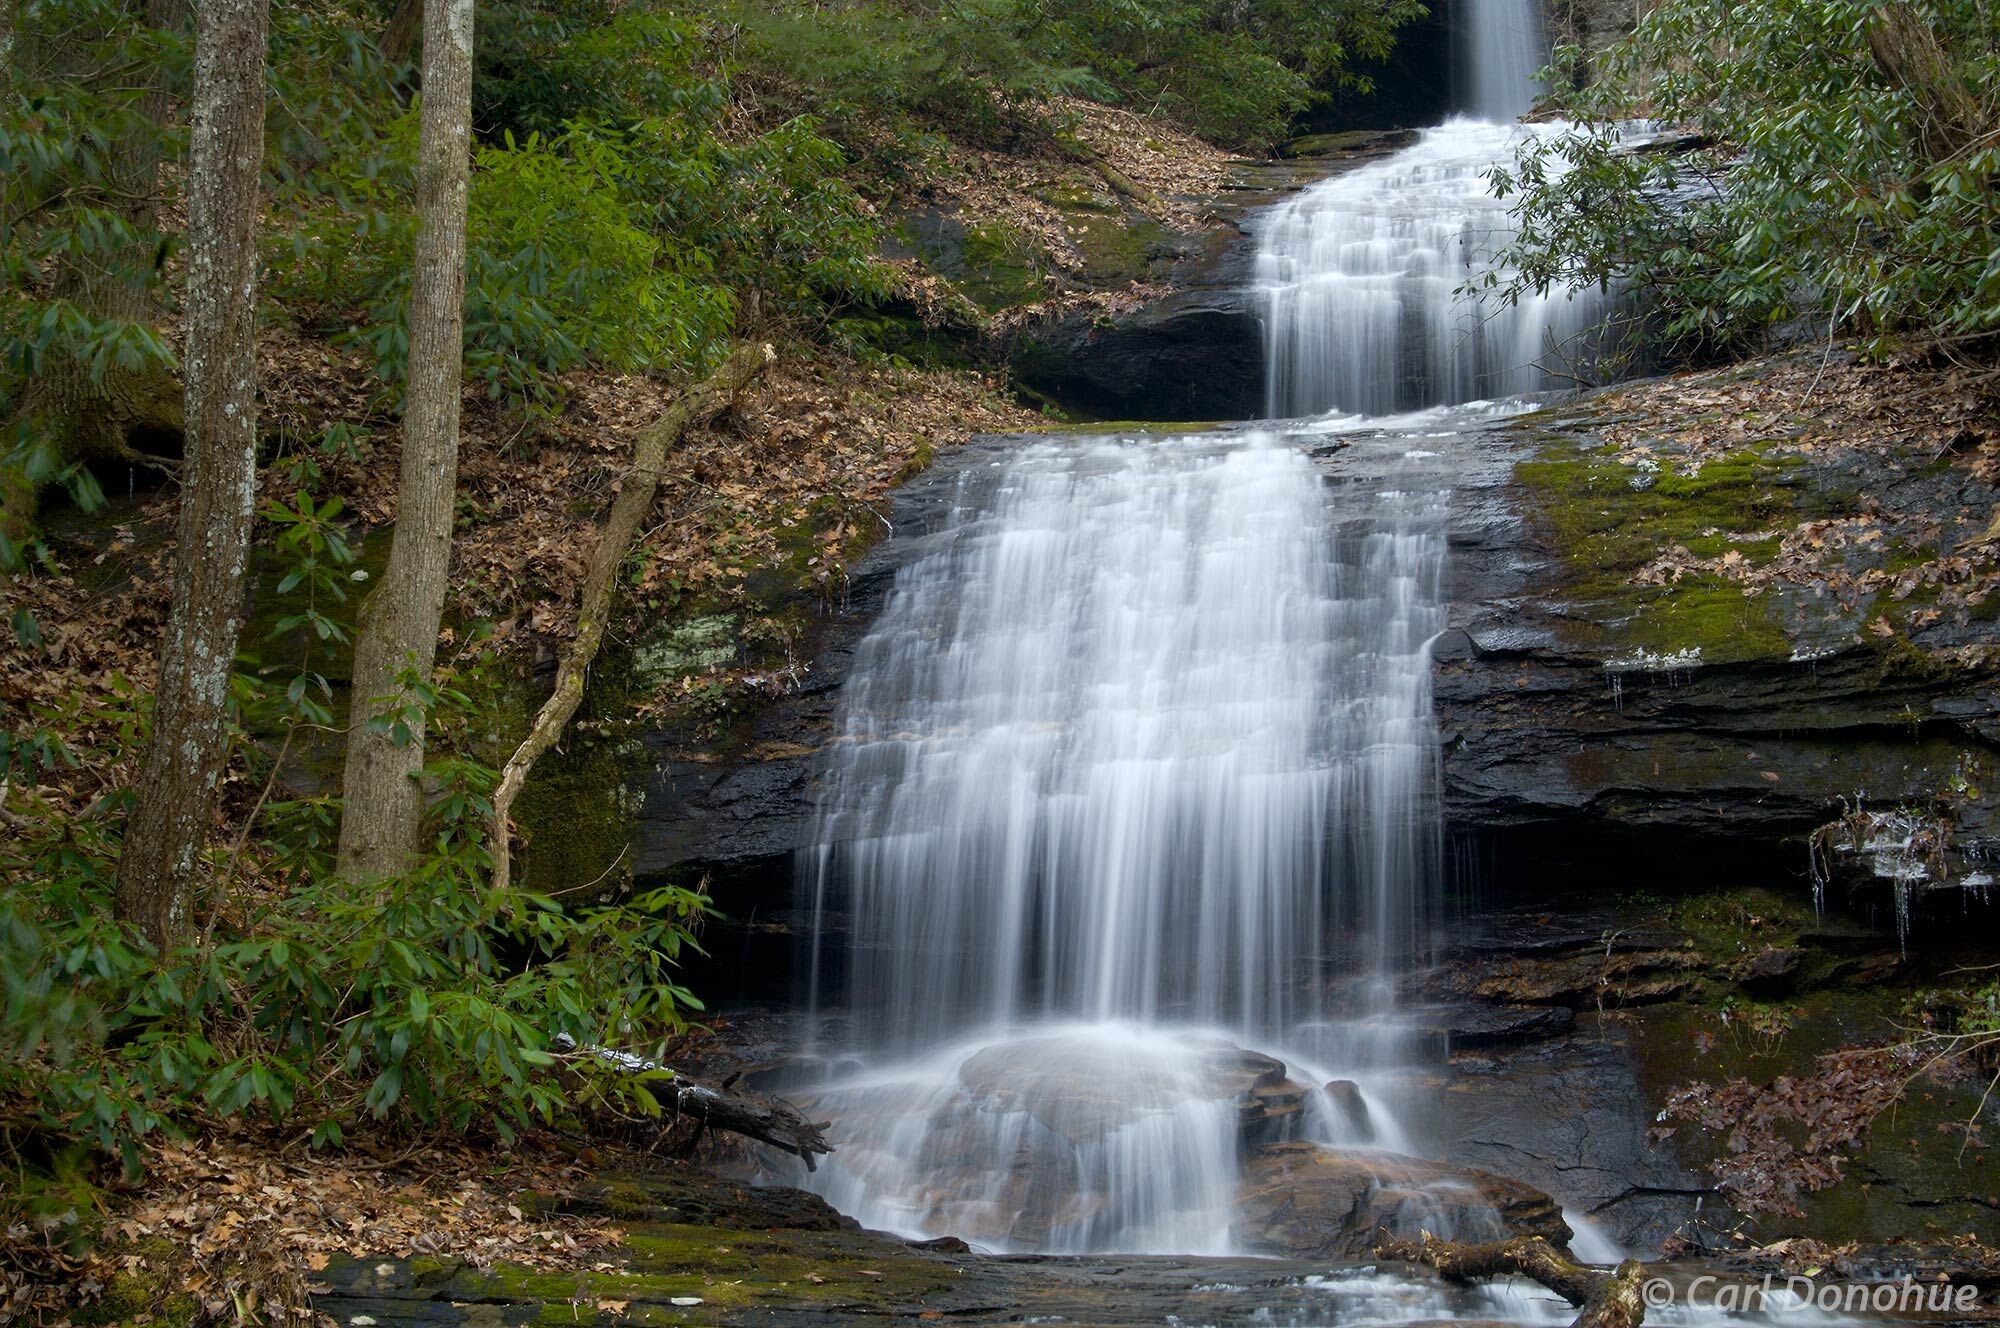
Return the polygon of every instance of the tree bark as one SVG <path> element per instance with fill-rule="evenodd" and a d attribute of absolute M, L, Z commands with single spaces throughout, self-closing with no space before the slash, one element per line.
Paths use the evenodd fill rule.
<path fill-rule="evenodd" d="M 426 0 L 423 29 L 422 94 L 417 192 L 419 227 L 413 260 L 409 353 L 397 511 L 390 557 L 381 582 L 362 606 L 356 641 L 337 868 L 350 882 L 376 881 L 409 867 L 418 850 L 423 812 L 424 722 L 399 677 L 429 679 L 435 660 L 451 548 L 460 413 L 474 19 L 474 0 Z M 402 711 L 410 717 L 410 738 L 399 745 L 388 732 L 371 729 L 369 720 L 387 711 Z"/>
<path fill-rule="evenodd" d="M 581 702 L 587 673 L 601 644 L 610 611 L 616 573 L 654 500 L 667 451 L 687 428 L 723 409 L 735 393 L 759 375 L 775 356 L 770 347 L 743 344 L 710 377 L 675 401 L 660 420 L 641 434 L 635 446 L 633 463 L 621 484 L 586 573 L 575 638 L 562 650 L 554 692 L 539 710 L 525 738 L 506 762 L 494 797 L 490 833 L 494 885 L 507 889 L 511 878 L 510 811 L 536 760 L 556 743 Z"/>
<path fill-rule="evenodd" d="M 187 337 L 184 358 L 186 451 L 171 612 L 162 646 L 151 743 L 121 856 L 115 896 L 116 911 L 162 949 L 185 936 L 189 927 L 192 882 L 227 753 L 226 703 L 242 616 L 248 545 L 255 497 L 256 401 L 256 241 L 263 148 L 268 0 L 199 0 L 188 179 Z"/>
<path fill-rule="evenodd" d="M 1449 1282 L 1468 1283 L 1491 1277 L 1520 1276 L 1534 1280 L 1563 1298 L 1580 1311 L 1570 1328 L 1641 1328 L 1645 1307 L 1641 1286 L 1645 1266 L 1629 1259 L 1611 1273 L 1577 1264 L 1542 1237 L 1519 1237 L 1503 1241 L 1471 1245 L 1444 1241 L 1425 1231 L 1419 1240 L 1385 1239 L 1376 1248 L 1377 1258 L 1427 1265 Z"/>

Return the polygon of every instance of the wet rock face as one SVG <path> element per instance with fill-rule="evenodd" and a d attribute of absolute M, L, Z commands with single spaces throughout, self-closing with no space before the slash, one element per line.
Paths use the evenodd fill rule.
<path fill-rule="evenodd" d="M 1572 1235 L 1555 1200 L 1533 1187 L 1489 1172 L 1379 1152 L 1337 1149 L 1303 1142 L 1267 1144 L 1251 1154 L 1245 1165 L 1232 1234 L 1245 1251 L 1282 1257 L 1358 1261 L 1370 1258 L 1383 1230 L 1402 1237 L 1426 1230 L 1451 1240 L 1480 1241 L 1538 1234 L 1563 1247 Z"/>
<path fill-rule="evenodd" d="M 788 1187 L 755 1186 L 690 1170 L 677 1170 L 630 1177 L 607 1177 L 561 1205 L 563 1211 L 582 1215 L 731 1228 L 833 1232 L 856 1230 L 859 1224 L 817 1195 Z"/>
<path fill-rule="evenodd" d="M 1252 293 L 1229 285 L 1176 293 L 1129 315 L 1109 318 L 1095 315 L 1066 317 L 1019 335 L 1010 353 L 1010 364 L 1023 381 L 1069 408 L 1105 418 L 1155 420 L 1225 420 L 1254 417 L 1262 412 L 1264 389 L 1263 329 L 1258 302 Z"/>
<path fill-rule="evenodd" d="M 1970 482 L 1915 469 L 1902 458 L 1847 457 L 1839 468 L 1742 452 L 1706 463 L 1706 476 L 1669 495 L 1646 491 L 1643 476 L 1605 456 L 1587 401 L 1461 446 L 1453 496 L 1451 624 L 1433 646 L 1435 707 L 1441 740 L 1445 820 L 1462 845 L 1476 841 L 1483 878 L 1541 889 L 1581 872 L 1632 883 L 1684 881 L 1710 866 L 1760 864 L 1803 875 L 1809 835 L 1858 795 L 1872 807 L 1928 806 L 1969 762 L 1991 764 L 2000 732 L 2000 675 L 1990 658 L 1991 623 L 1938 621 L 1916 643 L 1867 631 L 1871 610 L 1781 585 L 1757 594 L 1700 581 L 1638 586 L 1597 555 L 1611 545 L 1653 552 L 1679 540 L 1772 530 L 1874 501 L 1914 511 L 1991 503 L 1990 494 L 1932 490 Z M 1999 851 L 1988 804 L 1959 808 L 1955 842 L 1967 862 Z"/>

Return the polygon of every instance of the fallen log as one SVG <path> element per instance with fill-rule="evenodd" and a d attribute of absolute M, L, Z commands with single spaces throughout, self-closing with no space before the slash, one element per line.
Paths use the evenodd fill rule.
<path fill-rule="evenodd" d="M 695 1121 L 699 1129 L 718 1130 L 738 1134 L 799 1157 L 810 1171 L 816 1170 L 816 1157 L 835 1151 L 822 1135 L 825 1125 L 811 1122 L 789 1103 L 773 1096 L 735 1091 L 729 1085 L 713 1086 L 671 1070 L 673 1078 L 650 1086 L 649 1090 L 675 1118 Z M 552 1039 L 552 1051 L 566 1059 L 592 1059 L 624 1073 L 642 1073 L 669 1069 L 656 1062 L 610 1048 L 579 1044 L 565 1033 Z"/>
<path fill-rule="evenodd" d="M 1478 1244 L 1444 1241 L 1425 1231 L 1418 1240 L 1386 1238 L 1375 1249 L 1378 1258 L 1428 1266 L 1449 1282 L 1467 1284 L 1494 1277 L 1521 1276 L 1540 1283 L 1580 1311 L 1570 1328 L 1640 1328 L 1645 1309 L 1641 1288 L 1645 1266 L 1629 1259 L 1611 1273 L 1576 1263 L 1541 1236 Z"/>

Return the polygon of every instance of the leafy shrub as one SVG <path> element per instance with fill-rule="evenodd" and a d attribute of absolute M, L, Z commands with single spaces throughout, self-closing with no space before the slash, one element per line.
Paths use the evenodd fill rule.
<path fill-rule="evenodd" d="M 551 897 L 491 890 L 477 830 L 492 773 L 460 758 L 430 772 L 445 788 L 434 853 L 412 874 L 360 893 L 333 879 L 319 849 L 295 837 L 318 820 L 279 806 L 257 856 L 301 872 L 298 887 L 264 903 L 256 923 L 158 956 L 111 919 L 110 897 L 118 845 L 118 819 L 103 808 L 69 813 L 27 793 L 12 800 L 25 828 L 0 848 L 0 1018 L 8 1051 L 0 1061 L 0 1099 L 29 1109 L 41 1130 L 87 1141 L 137 1167 L 139 1140 L 156 1131 L 177 1131 L 201 1117 L 252 1114 L 308 1132 L 315 1145 L 338 1144 L 358 1123 L 375 1120 L 417 1129 L 489 1128 L 504 1138 L 606 1094 L 633 1110 L 656 1109 L 642 1078 L 597 1074 L 588 1060 L 555 1075 L 551 1041 L 564 1032 L 584 1043 L 645 1043 L 680 1027 L 683 1009 L 700 1008 L 672 971 L 704 900 L 672 887 L 620 904 L 570 910 Z"/>
<path fill-rule="evenodd" d="M 333 876 L 336 811 L 327 798 L 269 802 L 294 733 L 330 725 L 332 694 L 313 653 L 348 634 L 336 611 L 352 555 L 339 524 L 340 506 L 301 494 L 264 514 L 277 530 L 279 614 L 268 635 L 304 641 L 288 683 L 281 668 L 236 676 L 238 717 L 286 737 L 275 757 L 239 741 L 239 767 L 264 783 L 235 844 L 211 850 L 201 938 L 161 955 L 113 918 L 112 899 L 131 756 L 145 746 L 146 715 L 129 686 L 38 713 L 0 739 L 0 990 L 0 1143 L 18 1153 L 24 1133 L 81 1142 L 137 1165 L 141 1140 L 212 1118 L 251 1115 L 298 1130 L 316 1145 L 339 1144 L 360 1123 L 407 1130 L 488 1128 L 502 1138 L 604 1099 L 627 1111 L 658 1112 L 644 1076 L 616 1075 L 588 1056 L 557 1069 L 554 1040 L 657 1047 L 699 1003 L 676 980 L 674 966 L 707 902 L 695 892 L 666 887 L 625 902 L 570 908 L 551 896 L 492 888 L 485 839 L 495 772 L 473 757 L 476 705 L 456 684 L 426 682 L 412 690 L 430 718 L 431 841 L 421 864 L 406 875 L 362 890 Z M 391 712 L 371 721 L 391 730 L 408 716 Z M 93 785 L 118 790 L 93 800 L 74 792 Z"/>
<path fill-rule="evenodd" d="M 575 121 L 622 128 L 651 116 L 666 116 L 685 123 L 714 124 L 728 109 L 728 84 L 695 72 L 703 51 L 700 33 L 674 11 L 656 3 L 631 4 L 605 0 L 490 0 L 480 8 L 474 91 L 474 130 L 490 142 L 508 135 L 554 137 Z"/>
<path fill-rule="evenodd" d="M 2000 331 L 2000 39 L 1982 0 L 1832 0 L 1804 5 L 1784 0 L 1668 0 L 1645 15 L 1632 37 L 1608 55 L 1595 85 L 1566 95 L 1559 106 L 1579 127 L 1528 151 L 1495 185 L 1518 200 L 1517 292 L 1557 282 L 1625 281 L 1650 296 L 1671 335 L 1710 348 L 1740 345 L 1786 323 L 1818 330 L 1966 338 Z M 1618 121 L 1638 114 L 1691 129 L 1705 144 L 1686 156 L 1626 153 L 1618 144 Z M 1559 51 L 1559 67 L 1578 57 Z"/>

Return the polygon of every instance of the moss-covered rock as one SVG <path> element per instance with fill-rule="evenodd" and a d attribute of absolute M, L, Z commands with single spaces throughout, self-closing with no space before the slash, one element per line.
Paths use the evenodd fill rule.
<path fill-rule="evenodd" d="M 1694 574 L 1663 584 L 1638 584 L 1634 576 L 1676 545 L 1698 558 L 1735 554 L 1754 567 L 1777 553 L 1774 525 L 1791 526 L 1803 517 L 1808 502 L 1796 483 L 1801 462 L 1766 445 L 1748 447 L 1694 467 L 1636 467 L 1620 460 L 1616 447 L 1549 433 L 1535 456 L 1516 467 L 1532 521 L 1542 526 L 1568 570 L 1561 588 L 1566 597 L 1590 610 L 1565 618 L 1575 642 L 1639 668 L 1680 661 L 1708 664 L 1789 657 L 1792 648 L 1782 615 L 1782 595 L 1745 595 L 1743 585 L 1717 576 Z"/>

